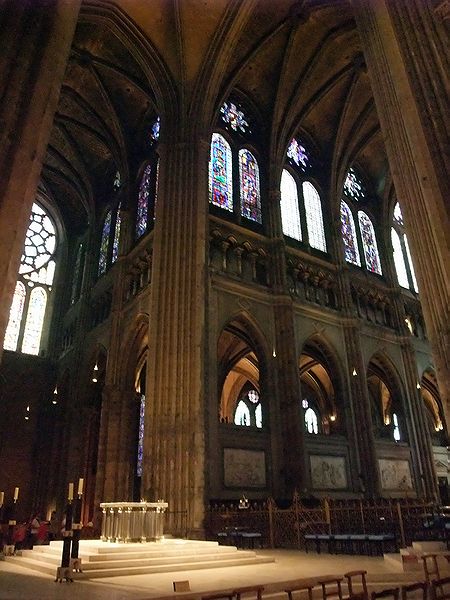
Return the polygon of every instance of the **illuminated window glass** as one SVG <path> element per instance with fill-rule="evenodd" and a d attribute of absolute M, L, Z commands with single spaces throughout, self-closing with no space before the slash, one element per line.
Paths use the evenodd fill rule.
<path fill-rule="evenodd" d="M 223 136 L 217 133 L 212 133 L 211 150 L 209 168 L 209 194 L 210 202 L 214 205 L 232 212 L 233 208 L 232 181 L 232 155 L 230 146 Z"/>
<path fill-rule="evenodd" d="M 113 186 L 114 190 L 116 190 L 120 188 L 121 184 L 121 176 L 120 171 L 116 171 L 115 178 L 114 176 Z"/>
<path fill-rule="evenodd" d="M 301 242 L 302 236 L 297 189 L 296 183 L 292 175 L 285 169 L 282 172 L 280 188 L 281 196 L 281 203 L 280 201 L 283 234 Z"/>
<path fill-rule="evenodd" d="M 17 344 L 19 336 L 21 323 L 25 301 L 26 295 L 26 290 L 25 286 L 21 281 L 17 281 L 15 291 L 11 307 L 8 325 L 5 333 L 4 346 L 5 349 L 15 351 L 17 348 Z"/>
<path fill-rule="evenodd" d="M 47 301 L 47 292 L 51 291 L 55 271 L 56 233 L 54 225 L 46 210 L 37 203 L 33 203 L 28 227 L 14 296 L 10 312 L 10 317 L 5 334 L 4 348 L 16 351 L 20 348 L 23 353 L 38 354 Z"/>
<path fill-rule="evenodd" d="M 140 400 L 139 413 L 138 438 L 137 461 L 136 473 L 138 477 L 142 477 L 143 469 L 143 455 L 144 435 L 145 413 L 145 395 L 141 394 Z"/>
<path fill-rule="evenodd" d="M 349 207 L 344 201 L 341 201 L 340 209 L 341 225 L 341 229 L 344 246 L 345 258 L 346 261 L 361 267 L 359 251 L 357 241 L 355 226 L 353 216 Z"/>
<path fill-rule="evenodd" d="M 82 280 L 82 263 L 83 259 L 84 251 L 83 243 L 80 243 L 78 247 L 76 257 L 74 270 L 74 274 L 72 283 L 71 304 L 74 304 L 78 299 L 80 295 L 81 286 Z"/>
<path fill-rule="evenodd" d="M 234 419 L 234 423 L 237 425 L 246 426 L 250 426 L 250 412 L 249 408 L 246 403 L 242 400 L 240 400 L 236 408 Z"/>
<path fill-rule="evenodd" d="M 239 130 L 244 134 L 249 125 L 242 110 L 239 110 L 235 104 L 231 102 L 225 102 L 222 106 L 220 110 L 221 116 L 224 123 L 228 125 L 236 132 Z"/>
<path fill-rule="evenodd" d="M 309 244 L 313 248 L 326 252 L 326 242 L 324 230 L 322 208 L 320 197 L 314 186 L 310 182 L 306 181 L 302 184 L 303 195 L 306 217 Z"/>
<path fill-rule="evenodd" d="M 365 212 L 359 210 L 358 217 L 360 230 L 366 265 L 367 269 L 372 272 L 381 275 L 382 272 L 374 229 L 372 222 Z"/>
<path fill-rule="evenodd" d="M 414 269 L 412 260 L 409 248 L 409 246 L 406 234 L 404 234 L 404 243 L 409 267 L 412 279 L 413 287 L 415 292 L 418 293 L 418 287 Z"/>
<path fill-rule="evenodd" d="M 363 185 L 360 179 L 355 172 L 354 168 L 350 168 L 347 174 L 344 184 L 344 193 L 349 197 L 356 201 L 362 200 L 365 196 L 365 190 Z"/>
<path fill-rule="evenodd" d="M 27 314 L 21 352 L 36 355 L 39 353 L 39 348 L 45 314 L 47 299 L 47 293 L 40 287 L 36 287 L 31 291 Z"/>
<path fill-rule="evenodd" d="M 112 214 L 110 209 L 106 215 L 104 220 L 101 239 L 99 258 L 99 262 L 98 271 L 99 275 L 105 273 L 107 267 L 109 244 L 109 240 L 111 228 L 111 224 Z"/>
<path fill-rule="evenodd" d="M 252 153 L 246 149 L 240 149 L 239 154 L 240 195 L 241 203 L 241 215 L 246 218 L 258 223 L 262 223 L 261 214 L 260 187 L 259 180 L 259 170 L 257 162 Z"/>
<path fill-rule="evenodd" d="M 262 428 L 262 407 L 260 403 L 256 406 L 255 411 L 255 423 L 257 428 Z"/>
<path fill-rule="evenodd" d="M 115 225 L 113 242 L 112 251 L 112 264 L 117 260 L 119 249 L 120 235 L 121 221 L 121 217 L 120 212 L 121 206 L 119 202 L 116 213 L 116 221 Z"/>
<path fill-rule="evenodd" d="M 308 433 L 313 434 L 318 434 L 318 419 L 315 411 L 309 406 L 305 411 L 304 418 L 305 426 Z"/>
<path fill-rule="evenodd" d="M 394 221 L 398 223 L 399 225 L 403 225 L 403 218 L 400 206 L 398 202 L 397 202 L 394 209 L 393 218 L 394 216 Z"/>
<path fill-rule="evenodd" d="M 304 146 L 295 138 L 293 138 L 290 143 L 287 150 L 287 157 L 293 161 L 302 171 L 306 171 L 310 166 L 310 158 Z"/>
<path fill-rule="evenodd" d="M 391 236 L 393 251 L 393 255 L 396 272 L 399 285 L 405 288 L 409 288 L 409 283 L 403 252 L 402 250 L 400 238 L 397 232 L 394 228 L 391 228 Z"/>
<path fill-rule="evenodd" d="M 393 436 L 395 441 L 398 442 L 401 440 L 401 435 L 398 420 L 397 414 L 393 412 Z"/>
<path fill-rule="evenodd" d="M 160 117 L 158 116 L 156 120 L 153 123 L 151 127 L 150 134 L 151 141 L 154 142 L 158 141 L 160 136 Z"/>
<path fill-rule="evenodd" d="M 148 223 L 151 178 L 152 168 L 150 164 L 145 167 L 139 188 L 137 207 L 137 211 L 135 235 L 136 239 L 142 236 L 146 232 Z"/>

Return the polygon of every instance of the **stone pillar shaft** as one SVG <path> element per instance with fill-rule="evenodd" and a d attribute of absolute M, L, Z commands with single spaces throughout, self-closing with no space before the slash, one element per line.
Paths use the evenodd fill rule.
<path fill-rule="evenodd" d="M 158 202 L 156 206 L 149 322 L 149 346 L 147 380 L 147 404 L 145 428 L 143 489 L 146 501 L 161 498 L 169 502 L 168 529 L 176 530 L 180 524 L 169 515 L 173 511 L 187 511 L 188 530 L 192 534 L 203 527 L 204 499 L 204 394 L 203 371 L 205 338 L 206 254 L 208 205 L 206 196 L 207 184 L 208 145 L 194 137 L 188 142 L 173 141 L 161 148 L 161 164 Z"/>
<path fill-rule="evenodd" d="M 0 225 L 2 232 L 0 243 L 0 350 L 1 355 L 5 330 L 7 325 L 31 207 L 34 200 L 60 90 L 79 11 L 80 1 L 48 0 L 37 2 L 31 0 L 20 2 L 10 0 L 2 3 L 0 14 L 5 33 L 2 39 L 2 51 L 0 61 L 0 79 L 2 104 L 0 108 Z"/>

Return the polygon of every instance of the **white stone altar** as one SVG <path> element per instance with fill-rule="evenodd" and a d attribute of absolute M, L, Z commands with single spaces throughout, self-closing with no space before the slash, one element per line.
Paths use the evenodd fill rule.
<path fill-rule="evenodd" d="M 160 501 L 156 502 L 107 502 L 99 504 L 103 512 L 101 541 L 118 542 L 143 542 L 162 539 L 164 531 L 164 513 L 168 506 L 167 502 Z"/>

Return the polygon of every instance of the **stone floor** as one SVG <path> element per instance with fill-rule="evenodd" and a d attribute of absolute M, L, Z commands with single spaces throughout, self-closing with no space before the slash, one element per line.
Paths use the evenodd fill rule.
<path fill-rule="evenodd" d="M 371 589 L 387 587 L 419 579 L 414 574 L 406 575 L 398 572 L 381 557 L 331 555 L 282 550 L 257 550 L 258 554 L 275 557 L 275 562 L 267 564 L 170 573 L 114 577 L 88 581 L 80 581 L 72 583 L 54 583 L 53 578 L 4 561 L 0 562 L 0 600 L 151 600 L 181 597 L 185 600 L 196 598 L 213 591 L 228 590 L 236 587 L 261 584 L 265 586 L 265 592 L 269 593 L 284 589 L 284 584 L 299 579 L 333 574 L 340 575 L 347 571 L 363 568 L 367 570 Z M 173 580 L 189 580 L 191 593 L 173 593 Z"/>

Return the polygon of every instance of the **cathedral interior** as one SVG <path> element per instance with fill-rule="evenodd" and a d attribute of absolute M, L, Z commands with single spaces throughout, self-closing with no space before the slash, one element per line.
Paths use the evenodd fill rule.
<path fill-rule="evenodd" d="M 296 491 L 307 496 L 344 498 L 417 497 L 447 502 L 448 461 L 447 432 L 450 391 L 450 241 L 448 111 L 448 2 L 433 0 L 75 0 L 5 1 L 0 6 L 1 63 L 0 244 L 0 332 L 3 340 L 0 369 L 0 488 L 11 503 L 14 487 L 20 487 L 18 510 L 24 519 L 35 509 L 46 515 L 63 507 L 68 483 L 84 478 L 83 518 L 88 521 L 101 501 L 166 499 L 173 514 L 186 514 L 189 533 L 201 532 L 208 504 L 242 497 L 288 499 Z"/>

